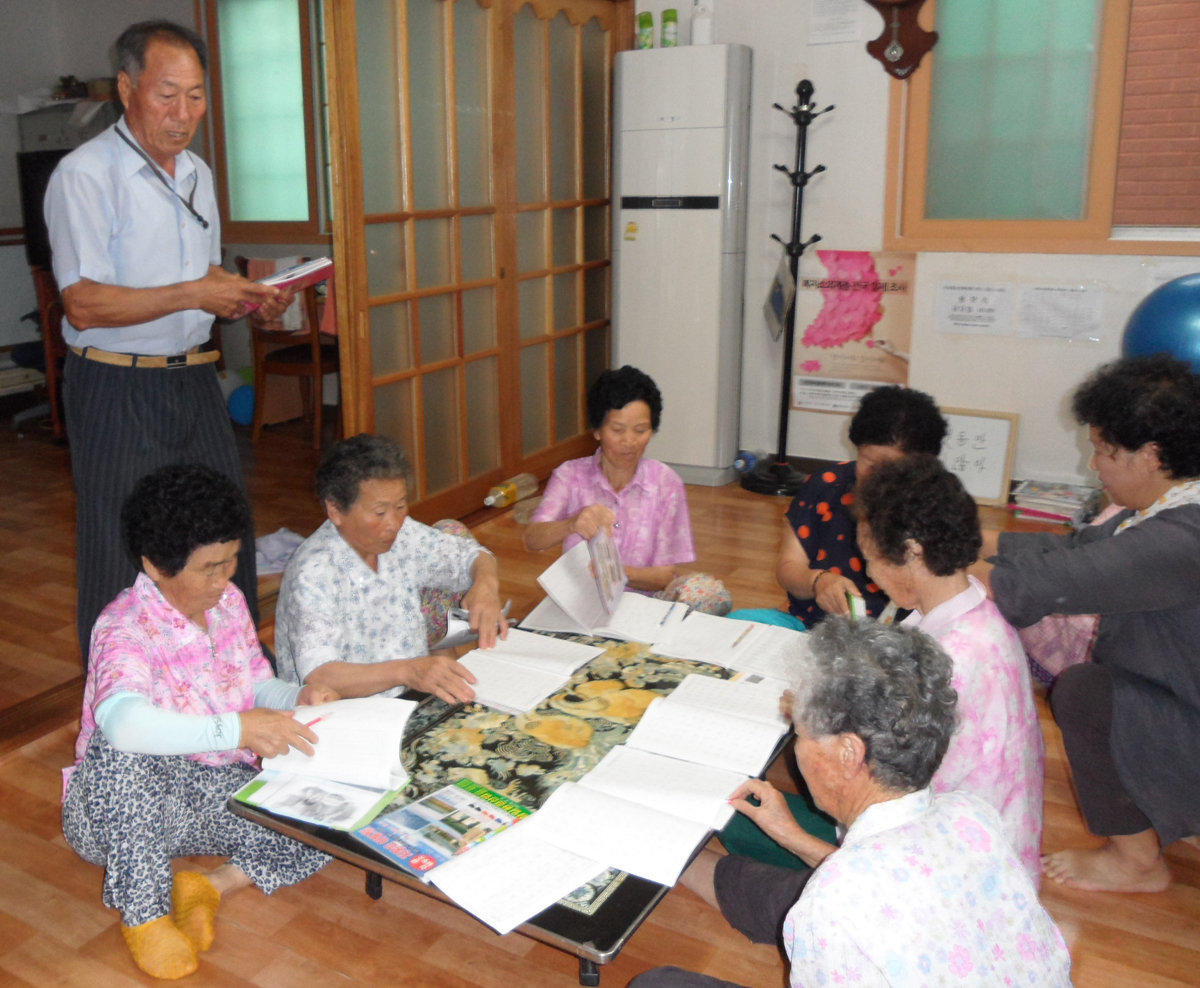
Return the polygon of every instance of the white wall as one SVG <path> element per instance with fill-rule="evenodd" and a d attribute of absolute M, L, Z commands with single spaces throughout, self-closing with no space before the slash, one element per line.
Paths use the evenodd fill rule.
<path fill-rule="evenodd" d="M 1147 270 L 1161 259 L 1135 256 L 1028 255 L 962 253 L 921 253 L 917 265 L 910 384 L 933 394 L 940 404 L 1019 413 L 1021 419 L 1014 476 L 1069 481 L 1087 478 L 1083 441 L 1069 414 L 1069 393 L 1091 369 L 1118 354 L 1123 323 L 1147 290 Z M 863 3 L 862 36 L 857 43 L 808 45 L 810 0 L 716 0 L 714 41 L 744 43 L 754 50 L 746 288 L 740 443 L 744 448 L 775 450 L 783 344 L 770 341 L 760 310 L 780 255 L 770 233 L 786 237 L 790 229 L 790 185 L 771 165 L 793 163 L 795 128 L 787 117 L 770 107 L 775 102 L 791 107 L 796 83 L 805 76 L 815 84 L 818 105 L 836 104 L 836 111 L 818 120 L 809 132 L 808 165 L 824 164 L 829 171 L 813 179 L 805 194 L 803 236 L 821 233 L 823 249 L 881 250 L 882 240 L 889 79 L 880 65 L 866 54 L 863 43 L 879 33 L 883 21 Z M 1103 334 L 1099 344 L 938 334 L 932 331 L 934 285 L 947 279 L 1024 284 L 1096 285 L 1105 288 Z M 848 416 L 808 412 L 790 413 L 788 452 L 793 455 L 842 459 L 853 453 L 846 439 Z M 655 11 L 656 41 L 661 9 L 678 0 L 638 0 L 638 8 Z M 681 42 L 688 39 L 689 5 L 679 2 Z"/>
<path fill-rule="evenodd" d="M 37 89 L 53 87 L 59 76 L 72 74 L 83 80 L 115 75 L 113 46 L 123 28 L 142 19 L 166 17 L 188 26 L 194 26 L 194 5 L 190 0 L 3 0 L 4 29 L 0 34 L 0 108 L 15 106 L 15 96 Z M 37 305 L 23 247 L 0 247 L 0 346 L 35 338 L 36 330 L 31 323 L 17 323 L 16 319 Z M 15 154 L 19 149 L 17 118 L 13 113 L 0 111 L 0 229 L 22 226 Z"/>

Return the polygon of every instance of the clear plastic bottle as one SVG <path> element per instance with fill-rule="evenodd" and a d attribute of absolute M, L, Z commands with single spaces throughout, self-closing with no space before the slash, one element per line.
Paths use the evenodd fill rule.
<path fill-rule="evenodd" d="M 521 473 L 491 488 L 483 503 L 489 507 L 505 507 L 537 493 L 538 481 L 534 475 L 527 473 Z"/>
<path fill-rule="evenodd" d="M 669 8 L 662 11 L 660 47 L 665 48 L 678 46 L 678 20 L 677 9 Z"/>

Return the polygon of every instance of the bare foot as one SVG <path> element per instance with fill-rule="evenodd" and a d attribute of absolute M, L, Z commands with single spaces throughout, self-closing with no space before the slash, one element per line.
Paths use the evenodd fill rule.
<path fill-rule="evenodd" d="M 1166 890 L 1172 878 L 1160 853 L 1147 862 L 1123 853 L 1111 840 L 1103 846 L 1095 849 L 1078 849 L 1066 850 L 1042 856 L 1043 873 L 1056 882 L 1068 887 L 1089 891 L 1138 892 L 1151 893 Z"/>

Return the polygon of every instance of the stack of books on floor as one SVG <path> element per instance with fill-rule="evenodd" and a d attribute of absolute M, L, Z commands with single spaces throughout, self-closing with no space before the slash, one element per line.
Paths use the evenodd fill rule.
<path fill-rule="evenodd" d="M 1079 527 L 1096 514 L 1102 493 L 1100 489 L 1086 486 L 1026 480 L 1020 482 L 1013 490 L 1009 507 L 1016 518 L 1054 523 L 1070 524 L 1074 527 Z"/>

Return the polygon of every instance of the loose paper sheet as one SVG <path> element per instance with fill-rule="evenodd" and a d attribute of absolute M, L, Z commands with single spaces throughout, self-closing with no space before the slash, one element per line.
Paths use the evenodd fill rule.
<path fill-rule="evenodd" d="M 852 42 L 860 41 L 862 35 L 861 16 L 862 0 L 812 0 L 809 27 L 808 44 L 813 45 Z"/>
<path fill-rule="evenodd" d="M 1021 286 L 1017 330 L 1018 336 L 1095 342 L 1099 343 L 1101 339 L 1104 290 L 1094 286 L 1027 286 Z"/>
<path fill-rule="evenodd" d="M 532 828 L 536 815 L 447 861 L 431 873 L 431 881 L 462 907 L 505 935 L 607 869 L 603 862 L 562 849 L 538 838 Z"/>
<path fill-rule="evenodd" d="M 1013 286 L 1009 284 L 970 284 L 942 282 L 938 284 L 935 305 L 934 328 L 936 332 L 981 335 L 1009 335 L 1012 331 L 1013 303 Z"/>

